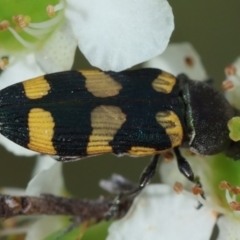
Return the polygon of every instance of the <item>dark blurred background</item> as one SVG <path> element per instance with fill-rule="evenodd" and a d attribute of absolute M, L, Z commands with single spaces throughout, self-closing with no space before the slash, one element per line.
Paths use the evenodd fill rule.
<path fill-rule="evenodd" d="M 169 0 L 170 5 L 172 6 L 175 18 L 175 29 L 170 42 L 180 42 L 187 41 L 193 44 L 193 45 L 200 55 L 207 72 L 215 81 L 215 85 L 219 87 L 221 81 L 224 80 L 224 67 L 235 60 L 240 54 L 240 1 L 199 0 L 182 0 L 184 1 Z M 84 160 L 72 163 L 64 164 L 64 171 L 66 186 L 68 190 L 74 195 L 80 197 L 88 197 L 95 198 L 104 193 L 98 186 L 99 180 L 108 177 L 113 173 L 118 173 L 123 175 L 133 181 L 137 182 L 141 172 L 149 160 L 149 157 L 139 158 L 122 157 L 120 158 L 110 154 L 97 157 L 88 158 Z M 25 158 L 15 157 L 0 146 L 1 155 L 0 180 L 0 186 L 25 187 L 29 180 L 34 163 L 34 158 Z M 77 69 L 82 68 L 91 68 L 81 53 L 76 52 L 76 60 L 73 68 Z M 155 182 L 159 179 L 157 175 Z"/>

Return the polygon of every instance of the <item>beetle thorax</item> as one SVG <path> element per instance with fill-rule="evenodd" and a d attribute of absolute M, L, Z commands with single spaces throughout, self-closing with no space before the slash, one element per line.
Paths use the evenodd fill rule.
<path fill-rule="evenodd" d="M 226 149 L 229 144 L 229 131 L 227 127 L 228 121 L 233 117 L 234 113 L 232 108 L 224 97 L 220 93 L 215 90 L 208 84 L 201 82 L 189 80 L 184 79 L 182 86 L 183 86 L 183 98 L 185 102 L 186 106 L 186 120 L 189 131 L 189 135 L 190 139 L 189 144 L 190 150 L 196 153 L 206 155 L 210 155 L 218 153 Z"/>

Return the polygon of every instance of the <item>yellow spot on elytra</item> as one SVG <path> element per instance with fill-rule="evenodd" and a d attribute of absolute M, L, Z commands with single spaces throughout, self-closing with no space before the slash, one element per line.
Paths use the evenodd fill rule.
<path fill-rule="evenodd" d="M 41 76 L 33 79 L 22 82 L 24 89 L 26 97 L 27 97 L 30 99 L 38 99 L 43 97 L 47 95 L 50 89 L 50 86 L 46 79 L 43 79 L 45 78 Z"/>
<path fill-rule="evenodd" d="M 28 120 L 29 138 L 28 148 L 34 151 L 46 154 L 54 155 L 57 153 L 53 145 L 52 140 L 54 132 L 54 127 L 55 125 L 54 120 L 50 112 L 43 110 L 45 109 L 38 108 L 34 108 L 29 112 L 28 116 Z"/>
<path fill-rule="evenodd" d="M 156 119 L 157 121 L 165 130 L 170 139 L 172 146 L 173 147 L 181 145 L 183 137 L 183 131 L 181 123 L 177 115 L 172 111 L 165 111 L 163 112 L 158 112 L 156 115 Z"/>
<path fill-rule="evenodd" d="M 176 83 L 176 78 L 172 75 L 168 73 L 163 71 L 152 83 L 152 87 L 158 92 L 161 92 L 166 93 L 166 94 L 171 92 L 173 88 Z"/>
<path fill-rule="evenodd" d="M 81 72 L 86 78 L 85 82 L 85 86 L 89 92 L 91 92 L 94 96 L 103 98 L 105 97 L 116 96 L 122 88 L 121 84 L 116 81 L 107 74 L 103 72 L 97 71 L 81 71 Z"/>
<path fill-rule="evenodd" d="M 121 128 L 122 124 L 126 121 L 126 115 L 122 112 L 120 108 L 114 106 L 110 106 L 102 105 L 98 107 L 97 107 L 92 111 L 91 116 L 91 125 L 93 129 L 93 130 L 89 138 L 89 142 L 87 146 L 87 154 L 90 155 L 112 152 L 112 148 L 109 144 L 110 141 L 112 141 L 117 131 Z"/>
<path fill-rule="evenodd" d="M 143 147 L 138 146 L 134 146 L 127 152 L 130 154 L 136 156 L 142 156 L 156 154 L 158 151 L 153 148 Z"/>

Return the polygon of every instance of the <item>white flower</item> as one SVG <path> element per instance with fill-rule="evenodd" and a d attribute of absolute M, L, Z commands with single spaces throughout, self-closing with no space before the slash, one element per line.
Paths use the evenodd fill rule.
<path fill-rule="evenodd" d="M 62 164 L 53 159 L 49 156 L 38 156 L 38 161 L 33 173 L 33 177 L 29 183 L 26 189 L 26 195 L 38 196 L 43 193 L 49 193 L 58 196 L 62 195 L 64 188 L 64 184 L 62 172 Z M 43 239 L 52 233 L 60 229 L 64 226 L 64 222 L 57 216 L 41 216 L 38 221 L 32 224 L 28 229 L 25 240 L 41 240 Z"/>
<path fill-rule="evenodd" d="M 186 240 L 191 239 L 210 240 L 215 225 L 217 225 L 219 232 L 216 240 L 235 239 L 240 239 L 239 217 L 240 205 L 237 197 L 240 193 L 240 187 L 233 186 L 240 186 L 239 177 L 239 164 L 221 154 L 211 157 L 191 155 L 186 151 L 182 151 L 184 156 L 190 164 L 196 176 L 200 177 L 206 199 L 204 199 L 199 195 L 195 195 L 189 191 L 194 185 L 187 181 L 180 173 L 177 167 L 176 159 L 169 163 L 163 162 L 160 167 L 161 178 L 168 186 L 164 184 L 152 185 L 148 186 L 135 200 L 130 210 L 124 218 L 113 223 L 109 229 L 108 240 L 140 239 L 141 240 L 152 239 L 173 240 L 171 239 Z M 180 44 L 179 48 L 175 46 L 175 51 L 168 51 L 171 46 L 165 51 L 166 61 L 160 56 L 160 61 L 150 61 L 147 66 L 161 68 L 177 75 L 182 72 L 194 79 L 199 79 L 204 80 L 207 76 L 201 66 L 195 66 L 196 72 L 189 72 L 187 66 L 182 69 L 178 66 L 183 66 L 187 55 L 196 63 L 195 59 L 199 59 L 195 51 L 185 53 Z M 184 189 L 179 195 L 173 192 L 169 186 L 173 186 L 176 181 L 182 182 Z M 199 200 L 204 205 L 197 210 Z M 154 65 L 159 62 L 160 65 Z"/>
<path fill-rule="evenodd" d="M 234 62 L 225 68 L 226 80 L 222 83 L 222 87 L 225 91 L 225 95 L 228 100 L 231 104 L 232 105 L 237 108 L 240 109 L 240 66 L 240 57 L 238 57 Z"/>
<path fill-rule="evenodd" d="M 177 75 L 182 73 L 187 74 L 190 79 L 197 80 L 207 80 L 207 75 L 202 63 L 199 55 L 192 45 L 186 41 L 182 43 L 173 43 L 169 44 L 165 51 L 160 55 L 150 60 L 143 64 L 144 67 L 148 67 L 159 68 L 176 76 Z"/>
<path fill-rule="evenodd" d="M 197 240 L 201 240 L 210 239 L 211 233 L 217 217 L 210 211 L 207 208 L 203 207 L 199 210 L 196 209 L 197 201 L 190 198 L 182 194 L 178 195 L 167 185 L 161 184 L 148 185 L 135 200 L 133 206 L 124 218 L 115 222 L 110 226 L 107 240 L 126 240 L 131 239 L 146 240 L 150 239 L 173 240 L 173 239 L 184 240 L 192 239 Z"/>
<path fill-rule="evenodd" d="M 230 222 L 229 219 L 225 217 L 221 217 L 218 221 L 218 226 L 221 231 L 220 230 L 219 235 L 217 239 L 218 240 L 239 240 L 240 238 L 239 221 L 240 220 L 233 219 L 232 218 Z"/>
<path fill-rule="evenodd" d="M 188 156 L 182 151 L 183 154 L 190 164 L 194 172 L 200 179 L 204 192 L 206 196 L 206 200 L 199 196 L 197 198 L 203 205 L 205 209 L 215 215 L 215 220 L 214 225 L 217 225 L 219 232 L 217 240 L 234 239 L 240 239 L 240 229 L 236 227 L 240 220 L 240 204 L 237 200 L 237 195 L 239 195 L 239 187 L 230 185 L 229 181 L 237 185 L 238 182 L 239 164 L 228 158 L 224 154 L 219 154 L 211 157 L 194 155 Z M 164 161 L 159 168 L 163 181 L 173 186 L 174 182 L 174 179 L 183 183 L 184 187 L 190 189 L 191 183 L 184 181 L 182 181 L 183 177 L 178 170 L 176 166 L 176 161 L 166 163 Z M 182 194 L 189 198 L 194 198 L 188 191 L 184 190 Z M 205 231 L 209 230 L 211 234 L 213 229 L 208 230 L 208 224 L 206 221 Z M 181 230 L 179 230 L 179 234 L 181 235 Z"/>
<path fill-rule="evenodd" d="M 26 195 L 38 196 L 42 193 L 49 193 L 55 195 L 61 195 L 64 189 L 64 183 L 62 173 L 62 163 L 55 160 L 51 157 L 47 155 L 39 155 L 37 158 L 37 162 L 34 170 L 33 171 L 33 177 L 28 184 L 26 190 Z"/>
<path fill-rule="evenodd" d="M 169 184 L 156 184 L 147 186 L 135 200 L 132 207 L 123 219 L 116 221 L 110 226 L 107 240 L 140 239 L 138 240 L 158 239 L 160 235 L 162 240 L 170 240 L 174 239 L 185 240 L 191 239 L 198 240 L 210 240 L 216 224 L 219 230 L 219 234 L 216 240 L 235 239 L 240 239 L 239 219 L 240 202 L 237 202 L 236 198 L 240 191 L 240 187 L 232 187 L 221 192 L 218 186 L 220 180 L 227 179 L 227 175 L 236 177 L 239 171 L 238 167 L 234 173 L 232 169 L 237 167 L 235 162 L 230 163 L 231 167 L 229 169 L 229 163 L 226 157 L 220 156 L 203 158 L 199 156 L 188 157 L 187 159 L 194 171 L 200 178 L 207 200 L 203 199 L 200 195 L 194 195 L 187 190 L 183 190 L 178 194 L 173 191 L 173 183 L 182 179 L 184 184 L 186 183 L 186 188 L 190 188 L 194 185 L 186 181 L 178 170 L 176 162 L 163 162 L 160 167 L 161 175 L 163 181 Z M 203 205 L 201 208 L 197 209 L 200 200 Z"/>
<path fill-rule="evenodd" d="M 38 11 L 33 11 L 37 2 L 27 2 L 27 6 L 22 10 L 22 5 L 18 5 L 17 1 L 11 2 L 6 5 L 0 6 L 6 17 L 0 24 L 0 46 L 1 44 L 0 56 L 9 56 L 14 55 L 18 52 L 22 53 L 31 52 L 35 53 L 37 62 L 44 72 L 54 72 L 68 69 L 72 66 L 74 55 L 77 45 L 91 64 L 103 70 L 110 70 L 119 71 L 130 67 L 134 65 L 147 60 L 163 52 L 167 45 L 174 27 L 172 10 L 167 1 L 168 0 L 117 0 L 113 1 L 109 0 L 90 0 L 86 1 L 70 0 L 61 0 L 55 6 L 46 4 L 46 1 L 37 1 L 38 7 Z M 17 15 L 14 9 L 19 9 Z"/>

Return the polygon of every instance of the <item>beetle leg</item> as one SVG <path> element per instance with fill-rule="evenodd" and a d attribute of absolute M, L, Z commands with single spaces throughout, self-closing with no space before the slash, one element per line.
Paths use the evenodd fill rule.
<path fill-rule="evenodd" d="M 173 149 L 177 159 L 178 168 L 181 173 L 189 180 L 194 183 L 201 188 L 202 186 L 199 180 L 199 178 L 195 178 L 194 174 L 191 167 L 185 158 L 182 156 L 180 151 L 178 147 L 177 147 Z"/>
<path fill-rule="evenodd" d="M 141 175 L 140 178 L 138 187 L 137 187 L 130 191 L 120 193 L 114 200 L 112 205 L 109 210 L 106 214 L 106 218 L 107 220 L 113 217 L 116 213 L 120 204 L 122 199 L 129 196 L 138 194 L 151 180 L 155 173 L 157 167 L 158 161 L 160 154 L 155 154 L 157 155 L 154 155 L 151 161 L 144 170 Z"/>
<path fill-rule="evenodd" d="M 154 155 L 150 163 L 149 164 L 144 170 L 140 177 L 139 186 L 139 191 L 145 187 L 151 180 L 155 173 L 157 167 L 159 156 L 160 158 L 160 154 L 155 154 L 157 155 Z"/>
<path fill-rule="evenodd" d="M 194 183 L 199 187 L 202 188 L 202 185 L 198 177 L 196 177 L 195 179 L 194 174 L 191 168 L 191 167 L 184 157 L 181 154 L 179 148 L 174 148 L 174 150 L 177 160 L 179 171 L 189 180 Z M 202 206 L 203 205 L 199 202 L 197 209 L 200 209 Z M 205 199 L 204 192 L 200 195 Z"/>
<path fill-rule="evenodd" d="M 191 167 L 184 157 L 181 154 L 179 148 L 174 148 L 174 152 L 176 156 L 177 160 L 178 168 L 181 173 L 189 180 L 192 182 L 194 182 L 194 174 L 191 168 Z"/>

